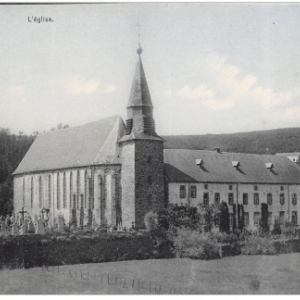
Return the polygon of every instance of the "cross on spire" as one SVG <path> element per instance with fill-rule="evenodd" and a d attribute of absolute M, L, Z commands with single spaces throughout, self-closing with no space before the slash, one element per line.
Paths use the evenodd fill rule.
<path fill-rule="evenodd" d="M 139 18 L 138 21 L 137 25 L 135 25 L 138 29 L 138 47 L 137 51 L 138 55 L 141 55 L 142 51 L 143 51 L 140 44 L 140 30 L 141 24 L 140 26 Z"/>
<path fill-rule="evenodd" d="M 140 30 L 141 26 L 139 20 L 139 18 L 137 24 L 138 25 L 134 25 L 138 28 L 138 41 L 140 47 Z"/>

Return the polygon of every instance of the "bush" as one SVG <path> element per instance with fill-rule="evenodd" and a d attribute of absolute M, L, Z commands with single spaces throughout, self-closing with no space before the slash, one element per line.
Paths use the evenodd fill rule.
<path fill-rule="evenodd" d="M 203 235 L 198 232 L 194 230 L 188 229 L 178 229 L 176 234 L 173 238 L 174 251 L 177 257 L 182 257 L 196 259 L 214 259 L 220 257 L 219 253 L 220 247 L 214 239 L 211 239 L 209 235 Z"/>
<path fill-rule="evenodd" d="M 144 222 L 147 230 L 150 231 L 152 231 L 156 229 L 158 225 L 158 218 L 157 214 L 152 211 L 151 211 L 147 213 L 144 218 Z"/>
<path fill-rule="evenodd" d="M 276 253 L 276 252 L 273 241 L 266 237 L 262 237 L 253 235 L 249 236 L 245 242 L 244 246 L 241 251 L 242 251 L 242 254 L 251 255 L 255 255 L 264 254 L 271 255 Z"/>
<path fill-rule="evenodd" d="M 220 206 L 220 231 L 223 232 L 229 233 L 230 231 L 230 225 L 229 212 L 228 208 L 227 203 L 223 201 Z"/>
<path fill-rule="evenodd" d="M 272 232 L 273 235 L 281 234 L 282 232 L 281 228 L 279 224 L 278 220 L 275 220 L 274 226 Z"/>
<path fill-rule="evenodd" d="M 295 228 L 291 227 L 287 227 L 283 229 L 282 232 L 285 237 L 290 238 L 294 236 L 298 236 L 297 235 L 295 231 Z"/>
<path fill-rule="evenodd" d="M 268 205 L 266 203 L 262 203 L 261 206 L 261 214 L 260 229 L 262 234 L 266 234 L 269 233 L 268 215 Z"/>

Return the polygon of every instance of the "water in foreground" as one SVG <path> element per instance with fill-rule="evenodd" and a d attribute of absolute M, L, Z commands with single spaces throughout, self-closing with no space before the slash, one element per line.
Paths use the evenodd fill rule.
<path fill-rule="evenodd" d="M 47 271 L 37 268 L 26 270 L 6 270 L 0 271 L 0 294 L 97 294 L 168 293 L 215 294 L 300 294 L 299 280 L 300 276 L 300 253 L 295 253 L 272 256 L 243 256 L 229 257 L 218 260 L 206 261 L 183 259 L 128 261 L 94 264 L 66 266 L 51 269 Z"/>

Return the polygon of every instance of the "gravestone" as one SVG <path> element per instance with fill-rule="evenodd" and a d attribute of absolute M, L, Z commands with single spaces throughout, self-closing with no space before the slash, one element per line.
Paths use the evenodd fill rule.
<path fill-rule="evenodd" d="M 60 215 L 58 218 L 58 229 L 63 230 L 64 230 L 64 225 L 65 227 L 64 222 L 64 217 Z"/>
<path fill-rule="evenodd" d="M 39 219 L 38 217 L 36 229 L 36 234 L 45 234 L 44 221 L 41 217 Z"/>
<path fill-rule="evenodd" d="M 34 233 L 35 232 L 35 228 L 33 223 L 30 219 L 30 222 L 28 224 L 28 228 L 27 228 L 29 233 Z"/>
<path fill-rule="evenodd" d="M 11 234 L 14 235 L 18 235 L 19 233 L 18 226 L 15 222 L 14 224 L 12 224 L 11 230 Z"/>
<path fill-rule="evenodd" d="M 27 229 L 24 223 L 23 223 L 20 228 L 20 235 L 25 235 L 27 233 Z"/>

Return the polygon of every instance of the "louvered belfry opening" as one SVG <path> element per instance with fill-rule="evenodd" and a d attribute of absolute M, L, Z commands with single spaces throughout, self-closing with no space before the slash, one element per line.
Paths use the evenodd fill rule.
<path fill-rule="evenodd" d="M 125 134 L 128 135 L 131 133 L 133 125 L 133 119 L 130 119 L 126 120 L 126 125 Z"/>
<path fill-rule="evenodd" d="M 153 118 L 151 117 L 144 116 L 143 119 L 143 132 L 148 135 L 151 135 L 155 133 L 155 122 Z"/>

